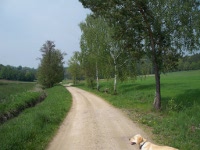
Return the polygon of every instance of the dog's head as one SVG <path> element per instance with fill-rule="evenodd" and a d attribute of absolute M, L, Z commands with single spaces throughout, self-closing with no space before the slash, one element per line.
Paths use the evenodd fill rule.
<path fill-rule="evenodd" d="M 138 145 L 141 143 L 146 141 L 146 139 L 145 139 L 139 134 L 136 135 L 129 139 L 129 140 L 131 143 L 131 145 L 139 144 Z"/>

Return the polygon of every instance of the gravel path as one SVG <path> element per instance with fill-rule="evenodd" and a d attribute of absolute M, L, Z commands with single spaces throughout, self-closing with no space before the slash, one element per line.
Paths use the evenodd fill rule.
<path fill-rule="evenodd" d="M 72 94 L 73 100 L 72 108 L 66 117 L 56 135 L 52 141 L 49 145 L 47 149 L 50 150 L 139 150 L 139 146 L 131 146 L 128 139 L 135 134 L 141 133 L 147 139 L 147 135 L 123 113 L 106 102 L 102 99 L 95 95 L 80 89 L 73 87 L 67 87 L 67 90 Z"/>

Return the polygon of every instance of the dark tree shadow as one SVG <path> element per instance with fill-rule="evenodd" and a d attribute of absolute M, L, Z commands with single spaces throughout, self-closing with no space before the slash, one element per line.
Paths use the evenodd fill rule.
<path fill-rule="evenodd" d="M 191 90 L 187 90 L 183 91 L 183 93 L 178 95 L 172 99 L 174 99 L 173 105 L 177 107 L 176 110 L 176 111 L 180 111 L 184 109 L 186 109 L 195 105 L 200 105 L 200 89 L 189 89 Z M 169 100 L 172 98 L 170 97 L 163 97 L 162 100 L 162 109 L 167 109 L 165 108 L 169 107 Z"/>

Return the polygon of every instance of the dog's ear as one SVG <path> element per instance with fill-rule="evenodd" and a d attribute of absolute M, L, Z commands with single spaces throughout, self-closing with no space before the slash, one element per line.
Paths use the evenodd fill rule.
<path fill-rule="evenodd" d="M 143 141 L 144 140 L 142 136 L 139 136 L 138 139 L 138 143 L 142 143 Z"/>

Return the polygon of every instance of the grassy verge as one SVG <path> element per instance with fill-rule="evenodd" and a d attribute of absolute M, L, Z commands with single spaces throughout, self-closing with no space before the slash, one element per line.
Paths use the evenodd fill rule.
<path fill-rule="evenodd" d="M 135 81 L 127 81 L 122 83 L 118 83 L 118 95 L 107 94 L 103 92 L 98 92 L 94 90 L 88 89 L 83 83 L 80 87 L 93 92 L 107 100 L 111 104 L 127 112 L 130 118 L 134 121 L 144 125 L 151 128 L 154 135 L 155 140 L 159 143 L 173 146 L 178 148 L 182 150 L 198 150 L 200 146 L 199 140 L 200 138 L 200 113 L 198 113 L 200 109 L 200 70 L 196 71 L 180 72 L 166 74 L 161 76 L 161 84 L 162 106 L 162 110 L 159 112 L 155 112 L 152 107 L 155 91 L 155 81 L 153 76 L 148 76 L 145 78 L 139 78 Z M 106 82 L 105 80 L 100 82 L 101 91 L 106 88 L 112 89 L 113 81 Z"/>
<path fill-rule="evenodd" d="M 66 115 L 66 112 L 70 109 L 71 105 L 71 96 L 69 92 L 62 86 L 56 86 L 46 91 L 48 95 L 46 99 L 35 107 L 27 109 L 17 117 L 6 122 L 0 126 L 0 139 L 1 150 L 8 150 L 12 149 L 19 150 L 24 149 L 35 150 L 35 149 L 39 150 L 43 150 L 51 139 L 58 128 L 63 119 Z"/>
<path fill-rule="evenodd" d="M 35 106 L 38 103 L 45 99 L 46 95 L 44 92 L 34 92 L 28 91 L 30 92 L 25 92 L 14 95 L 12 95 L 5 100 L 0 103 L 0 123 L 2 123 L 16 116 L 21 113 L 21 112 L 27 108 Z"/>

